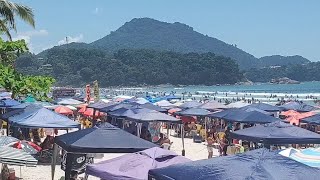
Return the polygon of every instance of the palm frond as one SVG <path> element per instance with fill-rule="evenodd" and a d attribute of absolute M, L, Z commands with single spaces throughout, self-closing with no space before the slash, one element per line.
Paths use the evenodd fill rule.
<path fill-rule="evenodd" d="M 0 20 L 0 31 L 4 33 L 8 38 L 11 42 L 12 41 L 12 37 L 10 33 L 10 30 L 7 26 L 7 25 L 6 21 L 2 20 Z"/>

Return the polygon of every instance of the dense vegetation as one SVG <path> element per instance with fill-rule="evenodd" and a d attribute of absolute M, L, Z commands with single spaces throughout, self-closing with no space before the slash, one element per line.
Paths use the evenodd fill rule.
<path fill-rule="evenodd" d="M 259 59 L 260 63 L 259 67 L 279 66 L 297 65 L 307 64 L 311 61 L 301 56 L 296 55 L 294 56 L 286 56 L 274 55 L 272 56 L 266 56 Z"/>
<path fill-rule="evenodd" d="M 232 59 L 236 60 L 241 68 L 245 68 L 254 67 L 256 59 L 255 57 L 232 45 L 226 43 L 215 38 L 210 37 L 194 31 L 192 27 L 178 22 L 174 23 L 167 23 L 148 18 L 136 18 L 128 22 L 118 29 L 103 38 L 91 43 L 92 46 L 112 52 L 114 52 L 120 49 L 150 49 L 170 51 L 185 53 L 193 52 L 202 53 L 210 52 L 227 57 L 231 57 Z"/>
<path fill-rule="evenodd" d="M 256 82 L 267 82 L 275 78 L 287 77 L 294 80 L 303 81 L 320 81 L 320 62 L 314 62 L 303 65 L 299 64 L 294 65 L 284 66 L 276 68 L 272 68 L 252 69 L 246 72 L 245 75 L 249 80 Z"/>
<path fill-rule="evenodd" d="M 25 74 L 44 75 L 51 75 L 57 79 L 57 85 L 65 86 L 69 85 L 74 86 L 82 86 L 97 79 L 102 87 L 111 86 L 125 85 L 129 86 L 146 84 L 151 85 L 167 84 L 196 85 L 202 84 L 206 85 L 221 84 L 232 84 L 238 82 L 243 78 L 239 71 L 238 66 L 232 59 L 214 55 L 213 53 L 202 53 L 204 54 L 192 53 L 185 54 L 167 51 L 145 50 L 120 50 L 112 55 L 110 55 L 102 51 L 94 49 L 68 49 L 54 48 L 46 52 L 46 57 L 38 59 L 36 55 L 28 54 L 20 57 L 16 63 L 16 67 Z"/>

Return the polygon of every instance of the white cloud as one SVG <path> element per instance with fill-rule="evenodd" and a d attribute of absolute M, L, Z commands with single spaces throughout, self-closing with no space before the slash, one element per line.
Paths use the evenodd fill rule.
<path fill-rule="evenodd" d="M 47 36 L 49 34 L 47 30 L 43 29 L 40 30 L 26 31 L 27 32 L 17 33 L 21 35 L 32 36 Z"/>
<path fill-rule="evenodd" d="M 100 11 L 101 10 L 97 7 L 91 12 L 94 14 L 98 14 Z"/>
<path fill-rule="evenodd" d="M 28 46 L 30 52 L 34 52 L 34 50 L 32 42 L 32 38 L 35 37 L 39 37 L 48 36 L 48 34 L 49 34 L 47 30 L 43 29 L 39 30 L 35 30 L 23 32 L 18 32 L 16 36 L 11 39 L 15 40 L 19 40 L 24 39 L 26 42 Z"/>
<path fill-rule="evenodd" d="M 75 42 L 79 42 L 83 40 L 83 34 L 79 34 L 79 35 L 74 37 L 70 36 L 67 36 L 63 39 L 59 41 L 58 40 L 58 45 L 59 45 Z"/>

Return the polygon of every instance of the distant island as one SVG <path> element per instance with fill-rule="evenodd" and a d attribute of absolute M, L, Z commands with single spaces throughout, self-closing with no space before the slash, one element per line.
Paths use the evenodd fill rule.
<path fill-rule="evenodd" d="M 17 60 L 16 66 L 19 71 L 25 74 L 30 74 L 53 75 L 57 80 L 57 85 L 64 86 L 82 86 L 95 80 L 100 81 L 102 86 L 145 85 L 171 84 L 194 85 L 234 84 L 248 81 L 259 82 L 267 82 L 277 78 L 287 77 L 293 80 L 301 81 L 320 80 L 319 75 L 310 76 L 310 73 L 315 73 L 319 72 L 319 63 L 315 63 L 311 62 L 307 59 L 297 55 L 293 56 L 283 56 L 275 55 L 258 58 L 240 49 L 235 45 L 228 44 L 215 38 L 207 36 L 195 31 L 189 26 L 178 22 L 172 23 L 163 22 L 148 18 L 135 18 L 103 38 L 88 44 L 84 43 L 72 43 L 54 47 L 44 51 L 36 55 L 32 54 L 25 54 Z"/>

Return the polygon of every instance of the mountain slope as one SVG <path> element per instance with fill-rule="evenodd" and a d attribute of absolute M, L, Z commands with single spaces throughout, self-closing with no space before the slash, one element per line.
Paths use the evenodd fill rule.
<path fill-rule="evenodd" d="M 245 69 L 253 67 L 258 63 L 258 60 L 253 56 L 240 49 L 237 48 L 232 45 L 227 44 L 215 38 L 209 37 L 193 30 L 193 28 L 181 23 L 167 23 L 148 18 L 137 18 L 126 23 L 121 27 L 103 38 L 91 43 L 92 46 L 112 52 L 122 49 L 150 49 L 172 51 L 184 53 L 193 52 L 201 53 L 212 52 L 218 55 L 222 55 L 234 59 L 239 64 L 240 68 Z"/>
<path fill-rule="evenodd" d="M 266 56 L 259 59 L 260 61 L 260 67 L 279 66 L 295 65 L 299 65 L 310 63 L 311 61 L 303 57 L 298 55 L 292 56 L 286 56 L 275 55 L 271 56 Z"/>

